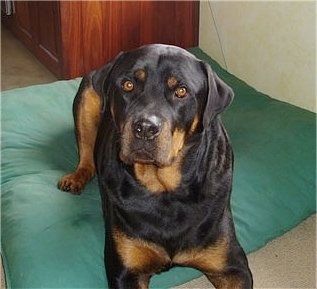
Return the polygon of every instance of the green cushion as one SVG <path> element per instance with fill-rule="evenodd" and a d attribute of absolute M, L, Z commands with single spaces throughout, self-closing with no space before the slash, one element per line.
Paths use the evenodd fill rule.
<path fill-rule="evenodd" d="M 2 225 L 1 229 L 2 247 L 6 277 L 9 288 L 106 288 L 106 280 L 103 263 L 104 230 L 99 192 L 96 180 L 89 184 L 81 196 L 75 196 L 59 191 L 56 186 L 59 177 L 75 168 L 77 160 L 77 150 L 73 131 L 72 104 L 80 79 L 54 83 L 2 92 L 2 196 L 1 203 Z M 235 100 L 223 117 L 232 142 L 235 154 L 235 164 L 232 205 L 239 240 L 247 253 L 256 250 L 272 239 L 282 234 L 316 211 L 315 186 L 316 133 L 315 114 L 272 99 L 258 92 L 221 68 L 199 49 L 195 48 L 190 50 L 199 57 L 209 62 L 217 72 L 235 90 Z M 150 288 L 169 288 L 199 276 L 200 272 L 193 269 L 178 267 L 153 277 Z"/>

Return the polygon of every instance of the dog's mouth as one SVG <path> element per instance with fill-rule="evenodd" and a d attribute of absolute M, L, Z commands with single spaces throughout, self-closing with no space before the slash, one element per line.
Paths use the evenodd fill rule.
<path fill-rule="evenodd" d="M 142 148 L 138 149 L 131 149 L 127 155 L 122 149 L 120 152 L 120 159 L 125 163 L 129 165 L 136 164 L 136 163 L 141 164 L 152 164 L 158 167 L 163 167 L 169 165 L 170 165 L 171 161 L 157 157 L 156 149 L 149 150 L 145 148 Z"/>
<path fill-rule="evenodd" d="M 144 148 L 139 149 L 134 151 L 131 151 L 131 158 L 132 156 L 133 163 L 154 163 L 156 162 L 155 158 L 153 154 L 153 151 L 150 151 Z"/>
<path fill-rule="evenodd" d="M 160 136 L 157 139 L 149 141 L 147 140 L 141 140 L 134 137 L 127 140 L 126 138 L 122 139 L 120 153 L 120 158 L 125 164 L 132 165 L 137 163 L 142 164 L 152 164 L 158 167 L 162 167 L 170 165 L 172 162 L 173 157 L 172 157 L 170 152 L 171 148 L 171 142 L 169 138 L 163 140 Z"/>

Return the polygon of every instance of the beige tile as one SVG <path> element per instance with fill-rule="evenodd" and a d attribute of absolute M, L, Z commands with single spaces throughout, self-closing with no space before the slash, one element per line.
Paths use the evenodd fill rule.
<path fill-rule="evenodd" d="M 14 88 L 27 86 L 37 84 L 47 83 L 52 82 L 58 79 L 40 63 L 26 48 L 23 44 L 19 41 L 6 29 L 3 26 L 1 29 L 1 89 L 2 91 Z"/>

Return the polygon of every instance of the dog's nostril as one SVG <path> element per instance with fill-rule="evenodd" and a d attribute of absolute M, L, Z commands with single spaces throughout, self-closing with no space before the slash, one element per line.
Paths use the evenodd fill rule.
<path fill-rule="evenodd" d="M 160 132 L 160 128 L 161 126 L 160 122 L 156 121 L 155 122 L 148 119 L 143 119 L 139 121 L 137 121 L 134 125 L 134 132 L 136 137 L 141 139 L 150 140 L 151 140 L 158 136 Z"/>

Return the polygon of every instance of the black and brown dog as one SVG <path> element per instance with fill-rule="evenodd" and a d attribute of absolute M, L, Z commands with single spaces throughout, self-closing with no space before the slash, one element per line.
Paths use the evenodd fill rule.
<path fill-rule="evenodd" d="M 209 65 L 199 60 L 188 52 L 178 47 L 157 44 L 144 46 L 135 50 L 119 54 L 113 61 L 83 78 L 73 106 L 80 161 L 75 172 L 62 178 L 58 184 L 61 190 L 79 193 L 88 181 L 97 173 L 102 198 L 106 233 L 105 264 L 109 287 L 119 289 L 147 289 L 151 275 L 176 265 L 193 267 L 202 271 L 216 288 L 252 288 L 252 278 L 245 255 L 236 238 L 230 207 L 233 154 L 219 114 L 231 103 L 233 92 L 211 69 Z"/>

